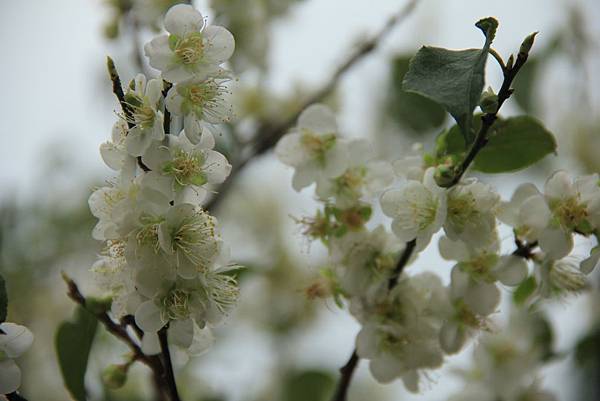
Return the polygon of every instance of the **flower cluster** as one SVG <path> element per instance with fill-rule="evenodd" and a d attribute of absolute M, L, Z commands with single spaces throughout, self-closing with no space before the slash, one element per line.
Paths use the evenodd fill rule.
<path fill-rule="evenodd" d="M 134 315 L 136 324 L 144 331 L 141 348 L 147 353 L 160 352 L 157 332 L 168 326 L 170 340 L 181 347 L 192 350 L 199 349 L 194 340 L 209 338 L 207 331 L 224 317 L 237 300 L 239 288 L 229 271 L 236 266 L 229 264 L 228 249 L 221 239 L 217 219 L 202 208 L 202 203 L 214 184 L 220 184 L 228 177 L 231 167 L 224 155 L 215 150 L 215 141 L 209 125 L 226 121 L 230 107 L 223 97 L 227 91 L 223 85 L 229 74 L 222 66 L 232 53 L 234 45 L 232 36 L 222 27 L 206 26 L 201 14 L 189 5 L 176 5 L 167 12 L 164 24 L 170 35 L 159 36 L 145 46 L 151 65 L 162 71 L 159 78 L 149 80 L 141 74 L 132 81 L 124 95 L 122 118 L 115 123 L 111 140 L 101 145 L 100 150 L 105 163 L 119 175 L 106 186 L 98 189 L 89 197 L 90 209 L 98 221 L 93 231 L 94 238 L 104 242 L 103 251 L 92 269 L 102 286 L 113 298 L 112 311 L 115 316 Z M 173 128 L 181 125 L 185 128 L 179 133 L 170 132 Z"/>
<path fill-rule="evenodd" d="M 21 382 L 21 373 L 20 369 L 14 361 L 30 347 L 33 341 L 33 335 L 26 327 L 11 323 L 5 322 L 0 324 L 0 394 L 7 394 L 15 392 L 20 386 Z"/>
<path fill-rule="evenodd" d="M 549 334 L 548 323 L 539 312 L 529 313 L 513 310 L 508 326 L 501 332 L 493 334 L 487 333 L 482 335 L 473 355 L 474 366 L 468 370 L 460 372 L 467 382 L 465 388 L 459 393 L 451 397 L 449 401 L 493 401 L 497 400 L 510 401 L 530 400 L 535 401 L 554 401 L 558 399 L 552 394 L 541 388 L 536 372 L 552 354 L 552 340 Z"/>
<path fill-rule="evenodd" d="M 522 306 L 552 296 L 577 292 L 586 287 L 586 276 L 600 261 L 600 251 L 597 247 L 578 267 L 570 255 L 573 234 L 586 236 L 597 235 L 600 228 L 600 181 L 597 175 L 571 179 L 565 172 L 557 172 L 548 179 L 543 195 L 531 184 L 521 185 L 509 202 L 503 202 L 495 189 L 475 178 L 464 178 L 450 189 L 436 185 L 436 167 L 413 154 L 392 164 L 374 158 L 367 140 L 348 141 L 339 135 L 332 112 L 323 105 L 313 105 L 306 109 L 299 118 L 297 127 L 279 140 L 276 152 L 282 162 L 295 168 L 292 186 L 298 191 L 316 182 L 316 194 L 325 206 L 315 216 L 299 219 L 308 238 L 322 240 L 330 253 L 327 274 L 330 290 L 321 293 L 348 301 L 350 311 L 363 326 L 356 340 L 358 356 L 369 360 L 372 375 L 383 383 L 400 377 L 410 391 L 418 391 L 422 371 L 441 367 L 446 356 L 462 350 L 468 339 L 485 331 L 491 339 L 495 325 L 491 317 L 498 311 L 503 287 L 517 288 L 514 302 Z M 442 258 L 454 262 L 449 285 L 444 287 L 439 277 L 431 273 L 397 276 L 431 241 L 437 232 L 443 232 L 438 243 Z M 502 254 L 498 231 L 498 220 L 514 228 L 516 248 L 512 253 Z M 370 220 L 377 194 L 383 214 L 391 219 L 389 232 L 384 225 L 371 226 Z"/>

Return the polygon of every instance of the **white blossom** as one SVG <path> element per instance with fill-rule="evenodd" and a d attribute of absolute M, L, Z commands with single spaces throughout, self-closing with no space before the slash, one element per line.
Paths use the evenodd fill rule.
<path fill-rule="evenodd" d="M 471 401 L 488 400 L 519 401 L 523 400 L 550 401 L 555 399 L 551 394 L 539 389 L 537 378 L 537 370 L 542 364 L 548 350 L 547 336 L 542 335 L 542 330 L 548 330 L 547 323 L 542 317 L 533 312 L 529 314 L 525 311 L 513 311 L 508 327 L 501 331 L 482 335 L 474 352 L 474 367 L 463 373 L 468 382 L 464 390 L 449 400 L 466 400 Z"/>
<path fill-rule="evenodd" d="M 151 66 L 161 71 L 164 79 L 170 82 L 177 83 L 196 77 L 203 77 L 220 72 L 219 65 L 227 61 L 231 56 L 234 50 L 235 44 L 234 38 L 228 30 L 220 26 L 205 25 L 204 16 L 190 5 L 179 4 L 170 8 L 165 17 L 165 28 L 169 34 L 156 37 L 143 48 Z"/>
<path fill-rule="evenodd" d="M 404 245 L 394 236 L 386 231 L 383 226 L 379 226 L 372 231 L 363 230 L 356 232 L 351 232 L 338 239 L 331 239 L 332 261 L 339 267 L 340 283 L 344 291 L 350 296 L 368 296 L 372 292 L 377 293 L 381 288 L 381 284 L 388 280 L 396 265 L 399 254 Z"/>
<path fill-rule="evenodd" d="M 302 112 L 298 119 L 297 127 L 280 139 L 275 148 L 275 152 L 281 161 L 285 164 L 296 168 L 291 185 L 298 191 L 321 179 L 328 179 L 340 176 L 346 169 L 348 165 L 348 152 L 347 145 L 338 136 L 335 117 L 329 108 L 320 104 L 313 104 Z"/>
<path fill-rule="evenodd" d="M 17 390 L 21 384 L 21 370 L 14 361 L 30 347 L 33 341 L 33 335 L 26 327 L 12 323 L 5 322 L 0 324 L 0 394 L 8 394 Z"/>
<path fill-rule="evenodd" d="M 333 178 L 327 177 L 322 177 L 317 180 L 316 192 L 319 197 L 324 200 L 331 198 L 335 198 L 335 204 L 345 208 L 355 204 L 360 200 L 370 200 L 393 182 L 394 178 L 393 170 L 391 164 L 382 160 L 374 160 L 372 148 L 367 140 L 354 140 L 348 143 L 348 167 L 342 175 Z"/>
<path fill-rule="evenodd" d="M 369 311 L 356 340 L 357 352 L 360 357 L 369 360 L 369 368 L 374 378 L 380 382 L 388 382 L 400 377 L 409 391 L 415 392 L 419 391 L 419 381 L 422 370 L 438 368 L 443 364 L 444 356 L 439 344 L 438 335 L 442 322 L 443 311 L 447 304 L 447 294 L 438 277 L 430 273 L 422 273 L 413 277 L 404 276 L 386 299 L 374 305 L 368 306 Z"/>
<path fill-rule="evenodd" d="M 400 189 L 392 189 L 384 192 L 381 198 L 381 204 L 383 212 L 393 219 L 392 230 L 400 240 L 405 242 L 416 239 L 417 243 L 417 249 L 423 249 L 429 242 L 433 234 L 441 228 L 446 218 L 446 195 L 445 190 L 437 186 L 433 177 L 434 169 L 430 168 L 426 171 L 423 182 L 408 180 Z"/>
<path fill-rule="evenodd" d="M 451 188 L 448 192 L 447 201 L 447 216 L 444 225 L 444 229 L 447 235 L 452 239 L 460 239 L 474 245 L 481 245 L 488 241 L 490 236 L 493 236 L 496 224 L 495 209 L 500 200 L 499 195 L 488 185 L 482 183 L 474 179 L 468 179 Z"/>
<path fill-rule="evenodd" d="M 146 77 L 142 74 L 138 74 L 125 95 L 125 101 L 132 115 L 125 115 L 126 120 L 132 127 L 127 134 L 124 142 L 128 153 L 133 156 L 142 156 L 153 140 L 161 140 L 164 138 L 163 115 L 159 108 L 159 102 L 162 97 L 162 90 L 163 84 L 161 80 L 157 79 L 152 79 L 146 82 Z"/>
<path fill-rule="evenodd" d="M 172 114 L 183 117 L 184 132 L 192 143 L 198 143 L 203 132 L 203 123 L 217 124 L 229 122 L 233 114 L 233 109 L 229 97 L 231 93 L 227 85 L 230 80 L 229 74 L 223 73 L 219 76 L 198 77 L 176 84 L 170 88 L 165 99 L 167 108 Z"/>
<path fill-rule="evenodd" d="M 587 235 L 600 226 L 600 189 L 598 185 L 599 179 L 597 174 L 573 179 L 564 171 L 558 171 L 547 179 L 544 189 L 544 194 L 540 194 L 532 185 L 526 184 L 520 187 L 509 204 L 505 206 L 500 218 L 517 229 L 518 233 L 526 236 L 529 240 L 537 239 L 541 248 L 550 258 L 559 259 L 568 255 L 573 247 L 573 241 L 572 234 L 576 232 Z"/>
<path fill-rule="evenodd" d="M 142 159 L 152 171 L 152 175 L 166 177 L 166 181 L 156 177 L 156 189 L 168 193 L 174 190 L 176 203 L 187 202 L 198 204 L 206 197 L 208 185 L 223 183 L 230 173 L 232 167 L 222 154 L 212 149 L 214 145 L 214 139 L 210 131 L 204 130 L 197 145 L 193 145 L 184 133 L 177 136 L 170 135 L 166 143 L 160 142 L 153 143 Z"/>

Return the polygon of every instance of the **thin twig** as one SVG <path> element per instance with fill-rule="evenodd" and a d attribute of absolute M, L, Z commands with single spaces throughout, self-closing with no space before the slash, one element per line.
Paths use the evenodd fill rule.
<path fill-rule="evenodd" d="M 506 70 L 506 66 L 504 61 L 500 54 L 494 49 L 493 48 L 489 48 L 488 51 L 488 53 L 494 57 L 500 66 L 502 70 L 503 74 Z"/>
<path fill-rule="evenodd" d="M 9 401 L 27 401 L 27 399 L 22 396 L 15 391 L 16 392 L 8 393 L 10 394 L 5 394 L 4 397 Z"/>
<path fill-rule="evenodd" d="M 163 362 L 165 369 L 165 374 L 168 387 L 167 389 L 169 393 L 171 401 L 180 401 L 175 379 L 174 374 L 171 357 L 168 345 L 168 339 L 167 334 L 168 326 L 164 326 L 158 333 L 159 340 L 161 349 L 161 353 L 163 358 Z"/>
<path fill-rule="evenodd" d="M 355 349 L 349 360 L 340 370 L 341 377 L 336 388 L 332 401 L 342 401 L 346 400 L 350 382 L 352 381 L 353 374 L 357 367 L 360 359 L 357 354 Z"/>
<path fill-rule="evenodd" d="M 515 237 L 515 244 L 517 248 L 512 254 L 519 257 L 526 259 L 532 259 L 534 256 L 533 250 L 538 246 L 538 241 L 531 242 L 529 243 L 525 243 L 519 239 L 520 238 Z"/>
<path fill-rule="evenodd" d="M 456 185 L 460 180 L 481 149 L 488 143 L 488 132 L 498 117 L 498 112 L 505 101 L 510 97 L 513 92 L 511 86 L 514 79 L 522 67 L 526 62 L 529 54 L 525 52 L 519 52 L 514 65 L 510 61 L 504 70 L 504 80 L 498 95 L 498 105 L 495 111 L 483 115 L 480 129 L 475 139 L 463 161 L 457 168 L 449 187 Z"/>
<path fill-rule="evenodd" d="M 412 13 L 419 0 L 410 0 L 401 10 L 389 18 L 383 27 L 370 39 L 362 43 L 333 73 L 323 86 L 309 96 L 283 121 L 264 123 L 257 128 L 255 136 L 256 140 L 250 147 L 249 152 L 241 152 L 247 155 L 236 164 L 229 178 L 218 188 L 218 192 L 206 206 L 207 210 L 214 211 L 222 201 L 231 188 L 237 176 L 252 159 L 273 148 L 278 141 L 295 123 L 298 117 L 306 107 L 323 99 L 333 91 L 344 74 L 366 56 L 373 52 L 391 31 L 396 26 L 405 20 Z"/>
<path fill-rule="evenodd" d="M 126 102 L 124 93 L 122 87 L 121 79 L 116 69 L 116 67 L 112 58 L 107 56 L 107 67 L 112 84 L 113 92 L 117 98 L 121 107 L 123 113 L 127 124 L 129 129 L 131 129 L 135 127 L 134 123 L 133 112 L 130 105 Z M 140 155 L 137 159 L 138 164 L 141 169 L 145 171 L 151 171 L 143 162 Z"/>
<path fill-rule="evenodd" d="M 164 115 L 163 128 L 166 135 L 170 135 L 171 119 L 171 114 L 167 107 L 164 107 Z M 163 80 L 163 89 L 162 94 L 165 99 L 166 99 L 168 93 L 172 86 L 172 83 Z"/>
<path fill-rule="evenodd" d="M 86 308 L 86 300 L 80 291 L 77 285 L 70 277 L 63 273 L 63 278 L 67 285 L 68 289 L 67 295 L 75 302 L 94 315 L 98 321 L 102 323 L 108 332 L 125 343 L 131 350 L 133 354 L 133 358 L 143 363 L 149 367 L 153 373 L 153 378 L 158 391 L 162 394 L 163 383 L 162 385 L 163 369 L 159 357 L 145 355 L 141 349 L 131 337 L 124 326 L 118 324 L 105 312 L 94 311 Z"/>
<path fill-rule="evenodd" d="M 414 251 L 416 246 L 416 238 L 406 243 L 405 248 L 393 272 L 393 273 L 388 282 L 388 290 L 392 290 L 397 284 L 399 277 L 403 271 Z"/>

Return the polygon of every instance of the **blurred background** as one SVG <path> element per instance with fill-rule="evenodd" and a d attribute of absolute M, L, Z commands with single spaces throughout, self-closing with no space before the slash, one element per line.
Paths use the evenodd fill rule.
<path fill-rule="evenodd" d="M 2 58 L 0 66 L 4 94 L 0 98 L 0 130 L 4 140 L 0 150 L 0 272 L 9 284 L 9 320 L 29 327 L 36 335 L 33 348 L 18 361 L 24 373 L 22 392 L 29 400 L 56 401 L 68 399 L 61 381 L 53 345 L 56 326 L 71 315 L 74 305 L 67 299 L 59 271 L 67 271 L 87 294 L 98 293 L 88 271 L 100 247 L 90 236 L 94 223 L 86 202 L 93 189 L 112 177 L 99 155 L 98 146 L 109 137 L 117 107 L 105 68 L 105 56 L 112 55 L 125 83 L 147 64 L 139 56 L 139 48 L 155 34 L 152 29 L 161 15 L 146 10 L 165 10 L 177 0 L 23 0 L 0 2 Z M 463 1 L 420 0 L 414 12 L 387 37 L 380 47 L 345 74 L 327 102 L 336 108 L 344 136 L 372 138 L 382 157 L 393 160 L 409 152 L 413 143 L 423 143 L 427 150 L 438 131 L 452 123 L 438 107 L 401 91 L 400 84 L 409 59 L 423 43 L 451 48 L 481 47 L 481 34 L 473 25 L 480 17 L 495 16 L 501 23 L 494 46 L 503 56 L 517 51 L 522 39 L 533 31 L 540 31 L 530 60 L 517 79 L 515 96 L 501 110 L 506 116 L 527 112 L 539 117 L 558 137 L 559 157 L 549 157 L 542 164 L 512 176 L 487 176 L 506 200 L 521 179 L 541 183 L 550 172 L 561 167 L 577 173 L 600 172 L 600 3 L 596 0 Z M 319 244 L 308 244 L 291 217 L 312 214 L 317 206 L 310 188 L 297 195 L 290 187 L 291 172 L 267 153 L 246 165 L 216 211 L 235 261 L 247 267 L 240 277 L 242 299 L 227 323 L 216 331 L 216 344 L 208 353 L 187 362 L 179 355 L 178 379 L 183 399 L 193 401 L 325 401 L 338 377 L 337 370 L 350 355 L 359 325 L 334 303 L 308 299 L 305 289 L 316 280 L 325 255 Z M 378 30 L 406 2 L 398 0 L 209 0 L 193 2 L 210 20 L 229 28 L 236 37 L 236 51 L 231 66 L 239 77 L 235 97 L 239 122 L 223 129 L 219 146 L 235 162 L 239 146 L 258 125 L 288 116 L 304 98 L 322 85 L 356 45 Z M 550 303 L 547 308 L 555 330 L 555 347 L 566 355 L 542 371 L 544 385 L 562 400 L 597 400 L 600 371 L 600 310 L 596 289 L 583 295 Z M 401 384 L 379 385 L 371 378 L 363 361 L 351 389 L 351 401 L 442 400 L 463 386 L 451 370 L 470 363 L 471 346 L 440 370 L 431 373 L 426 391 L 417 395 L 405 393 Z M 92 400 L 147 400 L 150 389 L 144 366 L 134 368 L 125 387 L 117 391 L 105 390 L 99 377 L 104 367 L 121 361 L 126 348 L 101 330 L 90 360 L 87 382 Z M 433 245 L 409 268 L 413 272 L 432 269 L 448 281 L 451 263 L 442 261 Z M 492 59 L 488 64 L 488 84 L 498 90 L 502 76 Z M 590 248 L 580 244 L 576 249 L 583 258 Z M 510 250 L 510 231 L 503 235 Z"/>

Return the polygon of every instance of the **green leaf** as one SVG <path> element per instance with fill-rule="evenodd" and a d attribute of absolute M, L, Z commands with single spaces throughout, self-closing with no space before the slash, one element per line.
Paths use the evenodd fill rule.
<path fill-rule="evenodd" d="M 587 367 L 585 366 L 592 367 L 596 366 L 600 362 L 598 359 L 598 355 L 600 355 L 600 328 L 597 328 L 578 341 L 575 348 L 575 360 L 580 366 Z"/>
<path fill-rule="evenodd" d="M 70 321 L 63 322 L 59 327 L 56 333 L 55 340 L 55 345 L 59 363 L 65 386 L 72 396 L 77 401 L 86 401 L 86 393 L 84 385 L 84 380 L 91 348 L 95 335 L 97 327 L 97 319 L 88 311 L 80 306 L 78 306 L 74 314 L 74 318 Z"/>
<path fill-rule="evenodd" d="M 420 94 L 429 98 L 440 104 L 454 117 L 461 129 L 467 143 L 471 143 L 474 137 L 471 127 L 473 111 L 478 106 L 485 82 L 485 66 L 490 46 L 494 37 L 498 24 L 494 18 L 485 18 L 475 25 L 482 30 L 486 38 L 485 43 L 482 49 L 470 49 L 457 51 L 434 47 L 423 46 L 409 64 L 409 70 L 404 79 L 403 84 L 404 90 Z"/>
<path fill-rule="evenodd" d="M 525 168 L 539 161 L 549 154 L 556 152 L 557 145 L 554 136 L 535 118 L 528 116 L 519 116 L 506 119 L 498 118 L 488 132 L 489 141 L 476 157 L 473 164 L 473 169 L 486 173 L 501 173 L 515 171 Z M 436 156 L 439 160 L 446 155 L 462 155 L 466 150 L 459 127 L 455 125 L 449 130 L 441 134 L 436 141 Z M 481 124 L 480 115 L 476 115 L 471 126 L 478 130 Z"/>
<path fill-rule="evenodd" d="M 317 370 L 309 370 L 305 371 L 292 373 L 286 380 L 284 390 L 283 401 L 327 401 L 331 395 L 334 386 L 335 380 L 329 372 Z"/>
<path fill-rule="evenodd" d="M 419 94 L 405 91 L 402 87 L 402 81 L 409 68 L 410 55 L 401 55 L 396 57 L 392 61 L 392 73 L 390 90 L 387 107 L 392 118 L 397 124 L 403 127 L 408 128 L 416 133 L 424 132 L 441 127 L 446 119 L 446 113 L 444 109 L 434 101 Z"/>
<path fill-rule="evenodd" d="M 4 280 L 3 276 L 0 275 L 0 323 L 2 323 L 6 321 L 7 314 L 8 300 L 5 280 Z"/>
<path fill-rule="evenodd" d="M 557 144 L 553 135 L 535 118 L 528 116 L 520 116 L 497 121 L 492 127 L 488 135 L 489 141 L 474 160 L 474 168 L 484 173 L 501 173 L 515 171 L 525 168 L 537 162 L 549 154 L 556 152 Z"/>
<path fill-rule="evenodd" d="M 522 282 L 517 288 L 513 294 L 513 300 L 515 304 L 520 305 L 524 303 L 533 293 L 537 287 L 537 283 L 535 277 L 531 276 Z"/>

